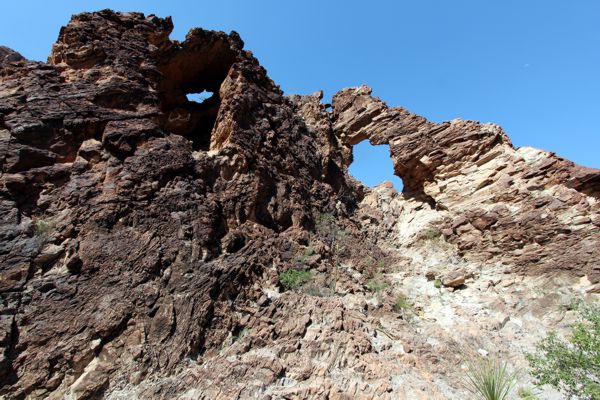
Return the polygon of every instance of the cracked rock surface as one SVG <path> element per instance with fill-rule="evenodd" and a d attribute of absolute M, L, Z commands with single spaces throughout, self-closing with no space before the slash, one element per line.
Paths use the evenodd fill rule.
<path fill-rule="evenodd" d="M 524 354 L 550 329 L 567 330 L 574 314 L 562 308 L 573 296 L 595 298 L 600 289 L 600 171 L 579 166 L 548 152 L 530 148 L 515 148 L 498 125 L 458 120 L 435 124 L 400 107 L 389 107 L 364 86 L 338 91 L 330 108 L 321 102 L 322 94 L 284 96 L 236 34 L 192 29 L 182 43 L 168 39 L 173 26 L 170 18 L 104 11 L 76 15 L 63 27 L 46 63 L 25 60 L 17 51 L 0 47 L 0 397 L 61 399 L 400 398 L 465 398 L 460 383 L 460 348 L 472 348 L 481 354 L 500 349 L 515 368 L 525 366 Z M 348 174 L 353 146 L 363 140 L 389 145 L 395 173 L 404 180 L 403 194 L 386 184 L 367 189 Z M 280 275 L 290 269 L 307 270 L 309 279 L 288 291 Z M 202 102 L 189 101 L 186 95 L 206 91 L 213 95 Z M 397 306 L 399 295 L 408 303 Z"/>

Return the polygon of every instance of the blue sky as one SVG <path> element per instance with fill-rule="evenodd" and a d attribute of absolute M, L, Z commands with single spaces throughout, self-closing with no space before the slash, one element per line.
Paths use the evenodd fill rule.
<path fill-rule="evenodd" d="M 60 28 L 73 13 L 108 8 L 172 16 L 175 24 L 173 38 L 182 39 L 191 26 L 238 32 L 272 77 L 286 93 L 310 93 L 323 88 L 326 99 L 341 88 L 363 84 L 373 87 L 375 95 L 392 105 L 401 105 L 434 121 L 457 118 L 472 119 L 501 124 L 517 146 L 529 145 L 552 151 L 583 165 L 600 167 L 600 63 L 600 0 L 502 0 L 324 1 L 308 0 L 291 2 L 278 0 L 144 1 L 42 1 L 22 0 L 1 2 L 0 43 L 19 51 L 28 58 L 45 60 Z M 354 150 L 356 163 L 350 170 L 368 185 L 391 177 L 391 163 L 385 165 L 387 149 L 372 155 L 365 144 Z"/>

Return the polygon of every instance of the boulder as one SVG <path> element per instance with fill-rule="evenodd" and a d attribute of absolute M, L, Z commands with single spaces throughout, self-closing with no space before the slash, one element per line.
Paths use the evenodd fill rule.
<path fill-rule="evenodd" d="M 451 271 L 443 275 L 442 280 L 442 285 L 449 287 L 456 288 L 464 285 L 467 275 L 464 270 L 461 269 L 457 270 Z"/>

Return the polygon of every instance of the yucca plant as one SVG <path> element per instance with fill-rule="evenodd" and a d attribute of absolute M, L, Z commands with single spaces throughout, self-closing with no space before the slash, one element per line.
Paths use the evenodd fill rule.
<path fill-rule="evenodd" d="M 509 372 L 507 363 L 496 358 L 475 357 L 467 360 L 467 371 L 462 384 L 474 395 L 476 399 L 489 400 L 505 400 L 515 385 L 517 380 L 516 372 Z"/>

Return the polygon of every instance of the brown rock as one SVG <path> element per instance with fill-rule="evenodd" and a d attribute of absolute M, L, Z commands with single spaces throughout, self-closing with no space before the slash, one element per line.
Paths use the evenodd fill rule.
<path fill-rule="evenodd" d="M 443 275 L 442 280 L 442 284 L 447 287 L 455 288 L 464 285 L 466 278 L 466 273 L 462 270 L 454 270 Z"/>
<path fill-rule="evenodd" d="M 488 229 L 491 226 L 498 220 L 498 216 L 493 213 L 486 213 L 486 214 L 476 217 L 473 221 L 472 219 L 471 223 L 473 226 L 481 231 Z"/>
<path fill-rule="evenodd" d="M 390 377 L 406 367 L 379 358 L 370 335 L 379 332 L 372 313 L 385 314 L 390 307 L 360 299 L 368 279 L 400 266 L 410 268 L 411 259 L 401 249 L 413 246 L 403 234 L 407 224 L 436 221 L 446 240 L 421 244 L 459 250 L 460 257 L 494 268 L 501 262 L 509 273 L 538 274 L 569 268 L 565 273 L 589 276 L 591 284 L 598 284 L 600 171 L 576 165 L 553 154 L 529 148 L 516 149 L 498 125 L 458 120 L 438 124 L 373 97 L 367 86 L 338 91 L 329 107 L 322 103 L 322 93 L 285 97 L 236 34 L 192 29 L 181 43 L 169 39 L 173 21 L 137 13 L 103 11 L 76 15 L 62 30 L 47 63 L 28 61 L 15 52 L 0 46 L 0 302 L 0 395 L 18 398 L 100 398 L 131 382 L 141 398 L 174 398 L 192 392 L 203 398 L 309 397 L 383 397 L 391 390 Z M 353 146 L 363 140 L 389 145 L 395 172 L 405 183 L 401 196 L 388 185 L 369 190 L 348 175 Z M 317 269 L 311 293 L 277 291 L 281 272 L 294 266 L 302 245 L 315 249 L 305 262 Z M 333 215 L 339 236 L 334 238 L 315 223 L 319 214 Z M 466 273 L 456 269 L 441 279 L 451 291 L 465 283 Z M 186 95 L 206 91 L 214 94 L 203 102 L 188 101 Z M 43 220 L 51 231 L 41 235 L 33 224 Z M 302 385 L 280 384 L 294 375 L 303 379 Z M 344 302 L 355 297 L 351 310 Z"/>
<path fill-rule="evenodd" d="M 35 257 L 34 262 L 36 265 L 43 266 L 53 262 L 64 252 L 64 247 L 53 244 L 47 244 L 42 250 L 39 254 Z"/>

